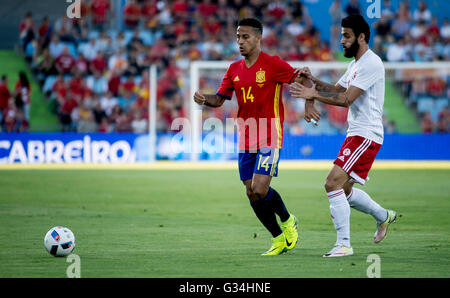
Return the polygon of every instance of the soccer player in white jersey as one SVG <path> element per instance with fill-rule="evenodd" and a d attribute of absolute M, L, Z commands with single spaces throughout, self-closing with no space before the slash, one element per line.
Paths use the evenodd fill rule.
<path fill-rule="evenodd" d="M 377 243 L 384 239 L 388 227 L 396 218 L 395 211 L 385 209 L 377 203 L 365 192 L 359 188 L 353 187 L 354 183 L 364 184 L 368 177 L 368 173 L 383 142 L 383 126 L 382 121 L 385 84 L 385 73 L 382 61 L 369 47 L 370 29 L 363 17 L 359 15 L 350 15 L 342 20 L 341 27 L 342 37 L 341 41 L 344 51 L 344 56 L 350 58 L 354 56 L 355 60 L 351 61 L 345 73 L 335 85 L 325 83 L 312 76 L 309 68 L 303 68 L 300 73 L 311 80 L 315 84 L 311 89 L 296 82 L 290 86 L 290 92 L 293 97 L 303 98 L 309 101 L 317 100 L 326 104 L 348 107 L 348 128 L 347 135 L 333 166 L 326 179 L 325 188 L 329 199 L 331 215 L 337 234 L 337 239 L 334 247 L 323 257 L 336 257 L 352 255 L 353 250 L 350 244 L 350 207 L 371 215 L 376 219 L 377 229 L 374 236 L 374 242 Z M 306 121 L 312 120 L 305 117 Z"/>

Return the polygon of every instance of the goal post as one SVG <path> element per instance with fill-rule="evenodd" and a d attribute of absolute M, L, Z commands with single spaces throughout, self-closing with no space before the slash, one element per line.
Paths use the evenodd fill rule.
<path fill-rule="evenodd" d="M 149 162 L 156 162 L 156 147 L 157 131 L 156 126 L 157 92 L 157 65 L 151 65 L 149 71 L 149 102 L 148 111 L 149 119 L 148 124 L 149 129 L 148 133 L 149 139 Z"/>

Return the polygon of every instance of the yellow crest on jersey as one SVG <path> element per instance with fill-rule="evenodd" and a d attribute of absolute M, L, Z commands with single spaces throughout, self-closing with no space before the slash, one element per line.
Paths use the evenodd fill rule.
<path fill-rule="evenodd" d="M 264 83 L 266 81 L 265 76 L 265 71 L 263 71 L 260 67 L 260 70 L 256 72 L 256 82 L 259 83 Z"/>

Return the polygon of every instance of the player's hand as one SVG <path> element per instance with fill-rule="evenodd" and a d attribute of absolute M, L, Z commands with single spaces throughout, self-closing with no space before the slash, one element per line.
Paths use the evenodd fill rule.
<path fill-rule="evenodd" d="M 197 104 L 202 105 L 206 102 L 206 98 L 202 92 L 200 91 L 196 91 L 194 95 L 194 100 Z"/>
<path fill-rule="evenodd" d="M 307 67 L 302 67 L 304 68 L 299 68 L 295 69 L 295 73 L 296 73 L 300 76 L 302 76 L 312 80 L 313 77 L 309 68 Z"/>
<path fill-rule="evenodd" d="M 315 85 L 309 88 L 304 86 L 297 82 L 293 82 L 289 87 L 289 91 L 292 97 L 299 98 L 303 98 L 307 100 L 312 100 L 316 94 Z"/>
<path fill-rule="evenodd" d="M 305 111 L 304 118 L 308 123 L 312 121 L 313 120 L 314 125 L 318 126 L 318 123 L 316 123 L 320 120 L 321 114 L 314 106 L 314 101 L 308 100 L 306 100 L 305 103 Z"/>

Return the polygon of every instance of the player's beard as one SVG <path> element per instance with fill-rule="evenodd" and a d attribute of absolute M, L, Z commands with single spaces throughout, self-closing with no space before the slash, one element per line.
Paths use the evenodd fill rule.
<path fill-rule="evenodd" d="M 356 39 L 355 39 L 354 43 L 348 48 L 344 48 L 344 57 L 348 58 L 352 58 L 355 57 L 359 49 L 359 44 Z"/>

